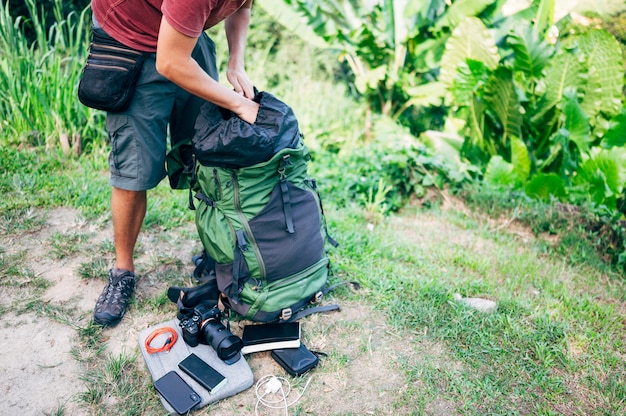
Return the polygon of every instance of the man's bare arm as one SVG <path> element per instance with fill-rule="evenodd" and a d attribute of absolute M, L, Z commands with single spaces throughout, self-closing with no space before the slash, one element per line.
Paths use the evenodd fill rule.
<path fill-rule="evenodd" d="M 162 19 L 157 46 L 156 61 L 157 72 L 191 93 L 232 111 L 245 121 L 251 124 L 255 122 L 258 111 L 258 104 L 212 79 L 199 65 L 192 57 L 191 54 L 197 42 L 197 38 L 187 36 L 179 32 L 170 25 L 164 17 Z"/>
<path fill-rule="evenodd" d="M 246 4 L 240 8 L 237 12 L 230 16 L 225 21 L 225 30 L 228 43 L 230 60 L 229 58 L 227 77 L 236 92 L 244 95 L 249 98 L 253 98 L 253 86 L 245 71 L 244 57 L 251 12 L 252 0 L 247 0 Z"/>

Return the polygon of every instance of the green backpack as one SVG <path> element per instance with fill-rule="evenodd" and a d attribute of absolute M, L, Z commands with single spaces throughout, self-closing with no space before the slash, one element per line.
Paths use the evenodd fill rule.
<path fill-rule="evenodd" d="M 215 277 L 222 300 L 227 307 L 248 320 L 263 322 L 294 320 L 311 312 L 338 309 L 338 305 L 304 309 L 311 303 L 318 303 L 326 292 L 330 267 L 326 243 L 337 245 L 328 234 L 320 197 L 314 180 L 307 175 L 307 167 L 310 155 L 291 109 L 271 94 L 259 93 L 256 99 L 261 103 L 257 120 L 253 126 L 209 103 L 204 103 L 197 122 L 193 145 L 195 164 L 190 181 L 190 188 L 196 201 L 195 205 L 197 230 L 205 251 L 197 269 L 209 269 L 195 272 L 196 277 L 204 273 Z"/>

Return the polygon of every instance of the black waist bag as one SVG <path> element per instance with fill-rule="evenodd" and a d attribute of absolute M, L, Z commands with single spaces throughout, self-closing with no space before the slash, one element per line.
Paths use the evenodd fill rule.
<path fill-rule="evenodd" d="M 123 111 L 128 107 L 132 99 L 137 81 L 141 73 L 142 65 L 149 53 L 137 51 L 122 44 L 108 35 L 101 29 L 93 29 L 92 34 L 92 39 L 88 56 L 81 77 L 78 88 L 78 99 L 85 105 L 95 109 L 114 112 Z"/>

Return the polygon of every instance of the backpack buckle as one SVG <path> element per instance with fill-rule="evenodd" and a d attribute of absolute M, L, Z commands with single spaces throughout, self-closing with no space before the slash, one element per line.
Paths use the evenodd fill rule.
<path fill-rule="evenodd" d="M 290 308 L 286 308 L 281 311 L 281 319 L 286 321 L 287 320 L 291 318 L 292 314 L 292 309 Z"/>
<path fill-rule="evenodd" d="M 323 295 L 324 295 L 322 291 L 318 291 L 314 296 L 311 301 L 310 303 L 313 304 L 319 303 L 322 301 Z"/>

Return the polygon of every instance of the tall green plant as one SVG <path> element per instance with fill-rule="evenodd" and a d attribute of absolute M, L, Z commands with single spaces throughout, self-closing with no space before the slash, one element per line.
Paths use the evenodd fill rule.
<path fill-rule="evenodd" d="M 554 46 L 548 42 L 544 26 L 530 23 L 515 26 L 497 48 L 491 31 L 478 19 L 466 19 L 457 26 L 446 46 L 440 80 L 447 86 L 450 93 L 448 103 L 465 123 L 459 133 L 466 138 L 463 153 L 477 165 L 491 164 L 487 169 L 489 180 L 511 185 L 511 173 L 517 172 L 515 183 L 519 186 L 524 185 L 528 194 L 538 197 L 554 196 L 575 202 L 585 198 L 615 210 L 617 198 L 624 188 L 624 164 L 620 164 L 621 150 L 604 151 L 600 149 L 624 144 L 616 139 L 623 128 L 621 91 L 623 87 L 622 58 L 619 45 L 609 33 L 598 28 L 575 36 L 562 36 Z M 537 16 L 550 15 L 541 6 Z M 518 165 L 523 160 L 523 168 Z"/>
<path fill-rule="evenodd" d="M 445 43 L 453 29 L 466 17 L 479 15 L 485 19 L 495 18 L 505 1 L 499 0 L 459 0 L 452 2 L 441 0 L 381 0 L 373 1 L 351 0 L 283 0 L 293 8 L 289 14 L 275 0 L 267 10 L 279 18 L 288 27 L 304 19 L 327 48 L 335 49 L 348 64 L 354 77 L 354 88 L 372 110 L 397 120 L 415 132 L 421 131 L 438 112 L 423 114 L 429 108 L 423 105 L 441 105 L 442 85 L 428 83 L 436 78 Z"/>
<path fill-rule="evenodd" d="M 81 14 L 73 13 L 65 18 L 62 12 L 62 1 L 55 0 L 53 12 L 56 22 L 47 31 L 45 25 L 45 11 L 33 0 L 27 0 L 30 16 L 29 27 L 33 27 L 35 40 L 31 42 L 24 33 L 24 17 L 12 19 L 8 4 L 3 4 L 0 13 L 0 89 L 4 92 L 0 96 L 0 114 L 3 120 L 0 135 L 10 143 L 19 144 L 55 146 L 66 146 L 73 141 L 78 151 L 81 141 L 86 142 L 102 136 L 101 114 L 82 105 L 77 99 L 76 91 L 90 33 L 90 14 L 87 8 Z"/>

